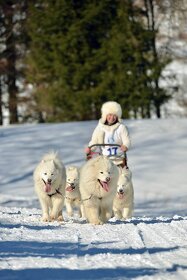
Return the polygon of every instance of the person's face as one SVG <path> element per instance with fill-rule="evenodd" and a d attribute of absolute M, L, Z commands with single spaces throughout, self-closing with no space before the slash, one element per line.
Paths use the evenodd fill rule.
<path fill-rule="evenodd" d="M 108 124 L 112 124 L 116 122 L 117 118 L 118 117 L 114 114 L 107 114 L 106 119 L 108 123 Z"/>

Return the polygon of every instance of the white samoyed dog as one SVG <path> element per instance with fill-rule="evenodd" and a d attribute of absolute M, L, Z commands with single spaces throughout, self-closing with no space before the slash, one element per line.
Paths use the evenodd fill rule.
<path fill-rule="evenodd" d="M 134 193 L 132 181 L 132 175 L 130 170 L 126 170 L 128 171 L 122 171 L 122 172 L 119 176 L 117 186 L 117 190 L 113 203 L 113 209 L 114 215 L 116 218 L 117 219 L 126 219 L 131 218 L 133 213 L 134 207 Z"/>
<path fill-rule="evenodd" d="M 117 182 L 118 178 L 118 168 L 114 165 L 112 161 L 105 156 L 101 155 L 91 159 L 85 163 L 81 169 L 80 176 L 80 189 L 82 201 L 84 206 L 84 210 L 85 216 L 89 223 L 97 225 L 102 224 L 109 220 L 112 215 L 112 208 L 113 200 L 115 195 Z"/>
<path fill-rule="evenodd" d="M 42 210 L 42 221 L 52 221 L 54 220 L 63 221 L 62 209 L 64 204 L 65 187 L 66 181 L 66 175 L 65 168 L 59 157 L 57 153 L 51 152 L 43 156 L 41 161 L 36 168 L 33 176 L 34 178 L 35 190 L 38 196 Z"/>
<path fill-rule="evenodd" d="M 69 217 L 72 217 L 73 215 L 73 210 L 76 206 L 78 208 L 79 212 L 79 217 L 84 217 L 84 213 L 83 206 L 81 199 L 81 197 L 79 187 L 79 170 L 77 167 L 73 166 L 70 166 L 66 168 L 66 179 L 65 198 L 65 204 L 67 213 Z"/>

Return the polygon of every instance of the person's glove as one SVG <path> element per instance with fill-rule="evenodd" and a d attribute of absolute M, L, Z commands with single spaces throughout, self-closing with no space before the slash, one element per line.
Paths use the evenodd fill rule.
<path fill-rule="evenodd" d="M 123 152 L 125 152 L 129 149 L 124 145 L 120 145 L 122 146 L 120 147 Z"/>
<path fill-rule="evenodd" d="M 85 148 L 85 153 L 88 154 L 92 153 L 91 152 L 91 149 L 88 147 Z"/>

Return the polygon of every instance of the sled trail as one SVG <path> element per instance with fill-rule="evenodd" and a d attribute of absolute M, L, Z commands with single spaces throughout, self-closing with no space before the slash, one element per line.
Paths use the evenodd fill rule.
<path fill-rule="evenodd" d="M 61 279 L 82 280 L 121 280 L 125 279 L 146 280 L 187 280 L 187 190 L 186 186 L 187 178 L 187 124 L 186 119 L 166 119 L 164 120 L 124 120 L 132 137 L 132 149 L 128 151 L 128 165 L 132 173 L 135 198 L 135 211 L 132 219 L 126 222 L 122 222 L 112 219 L 102 226 L 94 226 L 76 217 L 69 220 L 64 212 L 65 223 L 40 223 L 41 210 L 35 194 L 32 175 L 36 166 L 43 155 L 52 150 L 58 151 L 65 166 L 73 165 L 80 167 L 85 161 L 84 148 L 88 143 L 91 134 L 96 125 L 96 121 L 92 121 L 52 124 L 24 125 L 5 127 L 0 128 L 0 183 L 0 280 L 6 280 Z"/>
<path fill-rule="evenodd" d="M 49 223 L 41 223 L 39 220 L 41 211 L 37 209 L 30 209 L 1 207 L 1 224 L 0 229 L 1 233 L 0 264 L 1 269 L 0 276 L 12 274 L 12 270 L 20 271 L 15 277 L 24 277 L 28 275 L 30 269 L 42 271 L 56 269 L 65 273 L 71 278 L 76 270 L 76 279 L 83 276 L 80 272 L 84 270 L 87 276 L 91 273 L 97 276 L 104 272 L 105 277 L 123 277 L 119 279 L 124 279 L 124 270 L 127 278 L 149 275 L 161 275 L 165 276 L 169 273 L 174 272 L 180 275 L 182 269 L 186 274 L 187 270 L 186 261 L 183 256 L 187 254 L 187 236 L 184 234 L 187 230 L 187 218 L 178 217 L 170 218 L 133 218 L 126 222 L 115 221 L 113 217 L 107 224 L 100 226 L 93 226 L 78 218 L 67 219 L 62 225 L 57 222 Z"/>

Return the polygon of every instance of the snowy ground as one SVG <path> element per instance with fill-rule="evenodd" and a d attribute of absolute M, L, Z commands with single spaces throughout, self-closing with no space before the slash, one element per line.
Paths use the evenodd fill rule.
<path fill-rule="evenodd" d="M 72 219 L 68 219 L 64 210 L 65 220 L 64 224 L 40 222 L 41 211 L 33 187 L 32 173 L 43 154 L 53 149 L 59 152 L 63 161 L 66 166 L 73 164 L 79 166 L 85 162 L 83 151 L 97 122 L 80 122 L 59 124 L 27 125 L 0 128 L 0 183 L 0 279 L 24 279 L 100 279 L 104 280 L 111 279 L 154 279 L 187 279 L 187 120 L 134 120 L 126 122 L 131 135 L 133 147 L 128 153 L 129 165 L 132 171 L 135 194 L 135 212 L 133 218 L 125 222 L 116 221 L 113 217 L 107 224 L 100 226 L 93 226 L 80 219 L 76 216 Z"/>

